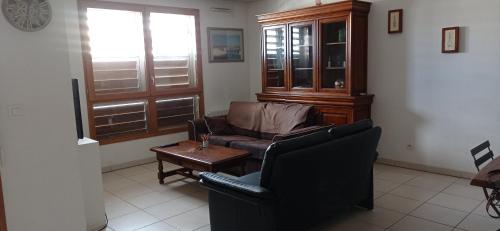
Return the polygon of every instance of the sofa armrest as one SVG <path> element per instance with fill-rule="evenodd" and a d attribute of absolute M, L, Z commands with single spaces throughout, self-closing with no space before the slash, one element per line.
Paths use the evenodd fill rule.
<path fill-rule="evenodd" d="M 220 116 L 208 117 L 209 116 L 204 117 L 207 127 L 208 130 L 211 134 L 216 135 L 229 135 L 234 134 L 234 132 L 231 127 L 228 123 L 227 120 L 226 115 L 224 115 Z"/>
<path fill-rule="evenodd" d="M 226 177 L 215 173 L 207 172 L 203 172 L 199 174 L 201 184 L 216 192 L 238 199 L 253 203 L 260 202 L 264 200 L 273 198 L 273 194 L 268 190 L 258 185 L 249 184 L 244 182 L 242 182 L 237 179 Z"/>
<path fill-rule="evenodd" d="M 197 119 L 195 120 L 188 120 L 187 124 L 188 126 L 188 130 L 189 140 L 200 141 L 201 141 L 200 136 L 200 134 L 205 134 L 209 133 L 209 130 L 207 126 L 205 119 Z"/>

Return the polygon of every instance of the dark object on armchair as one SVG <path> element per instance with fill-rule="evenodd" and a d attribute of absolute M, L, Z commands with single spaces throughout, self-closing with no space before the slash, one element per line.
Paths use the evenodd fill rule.
<path fill-rule="evenodd" d="M 230 178 L 213 173 L 205 172 L 200 174 L 200 182 L 209 189 L 209 203 L 211 230 L 216 231 L 228 231 L 237 230 L 241 231 L 300 230 L 305 230 L 334 215 L 353 206 L 359 205 L 368 209 L 373 209 L 373 163 L 377 156 L 376 150 L 381 134 L 381 129 L 377 127 L 373 128 L 370 120 L 364 120 L 351 125 L 345 125 L 325 131 L 321 131 L 294 138 L 273 143 L 266 151 L 261 171 L 250 174 L 237 178 Z"/>
<path fill-rule="evenodd" d="M 322 129 L 326 130 L 332 127 L 320 126 L 316 125 L 315 114 L 312 105 L 257 102 L 232 102 L 229 109 L 227 116 L 207 117 L 193 121 L 188 121 L 189 140 L 200 140 L 200 134 L 212 133 L 209 139 L 209 143 L 234 148 L 248 150 L 252 155 L 251 159 L 258 163 L 257 170 L 259 169 L 266 150 L 274 141 L 284 140 L 317 131 Z"/>

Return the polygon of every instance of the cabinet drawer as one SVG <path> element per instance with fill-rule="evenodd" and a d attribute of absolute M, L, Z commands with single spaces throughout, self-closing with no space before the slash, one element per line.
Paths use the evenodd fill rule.
<path fill-rule="evenodd" d="M 343 124 L 347 124 L 348 122 L 348 115 L 344 113 L 327 113 L 329 114 L 324 114 L 323 117 L 324 122 L 331 124 L 341 125 Z"/>
<path fill-rule="evenodd" d="M 339 125 L 347 124 L 353 122 L 352 111 L 347 109 L 342 108 L 336 109 L 338 108 L 324 108 L 319 110 L 322 114 L 323 118 L 323 122 L 328 123 Z"/>

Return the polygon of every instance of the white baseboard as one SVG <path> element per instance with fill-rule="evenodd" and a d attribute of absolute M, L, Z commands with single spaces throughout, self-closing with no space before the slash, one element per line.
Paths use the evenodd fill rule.
<path fill-rule="evenodd" d="M 103 167 L 102 168 L 102 172 L 104 173 L 113 171 L 121 169 L 126 168 L 132 167 L 145 164 L 152 163 L 157 161 L 155 157 L 150 157 L 152 158 L 148 158 L 139 160 L 132 161 L 125 163 L 114 165 Z"/>
<path fill-rule="evenodd" d="M 463 178 L 471 179 L 475 174 L 470 172 L 459 171 L 450 169 L 430 166 L 401 161 L 398 161 L 379 157 L 376 162 L 382 164 L 388 165 L 410 169 L 445 175 Z M 157 161 L 155 157 L 148 158 L 120 164 L 103 167 L 102 170 L 103 173 L 117 170 L 136 166 L 155 162 Z"/>
<path fill-rule="evenodd" d="M 471 179 L 475 174 L 470 172 L 459 171 L 450 169 L 430 166 L 401 161 L 398 161 L 379 157 L 376 162 L 382 164 L 410 169 L 422 171 L 439 174 L 463 178 Z"/>

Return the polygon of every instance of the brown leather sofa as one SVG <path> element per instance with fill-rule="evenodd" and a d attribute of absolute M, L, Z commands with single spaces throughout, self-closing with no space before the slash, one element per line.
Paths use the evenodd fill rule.
<path fill-rule="evenodd" d="M 208 117 L 188 122 L 189 139 L 194 140 L 200 140 L 200 134 L 211 134 L 209 140 L 210 144 L 218 145 L 247 150 L 252 154 L 250 161 L 259 166 L 248 167 L 252 170 L 257 170 L 261 163 L 265 152 L 269 145 L 276 141 L 283 140 L 303 135 L 320 130 L 332 128 L 329 126 L 322 126 L 318 125 L 317 117 L 312 106 L 300 104 L 290 104 L 259 102 L 231 102 L 228 113 L 226 116 Z"/>

